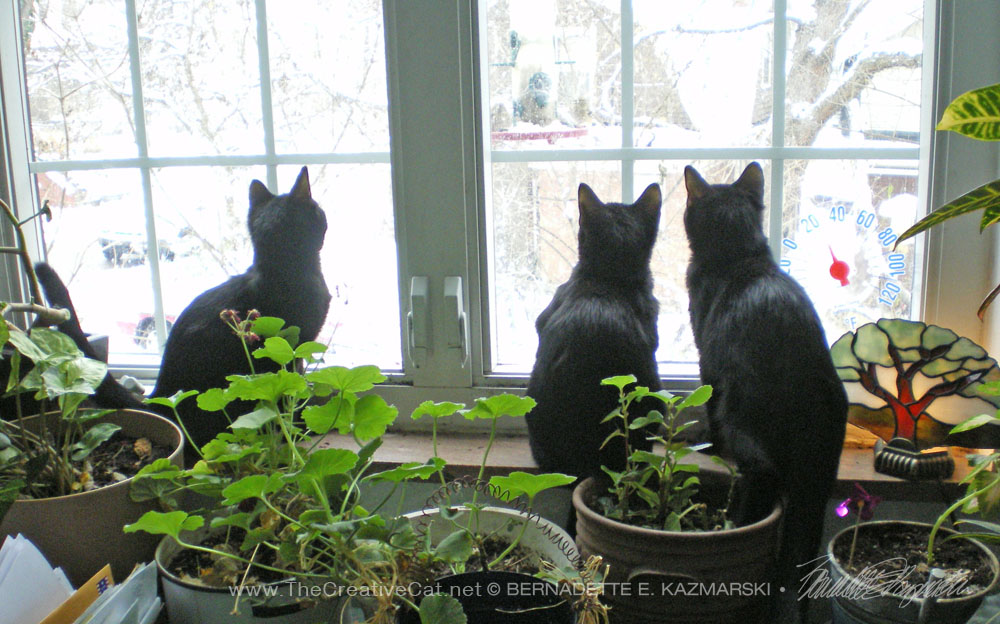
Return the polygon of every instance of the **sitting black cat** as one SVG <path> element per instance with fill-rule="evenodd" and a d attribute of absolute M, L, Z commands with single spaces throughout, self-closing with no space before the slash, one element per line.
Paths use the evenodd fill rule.
<path fill-rule="evenodd" d="M 303 167 L 289 194 L 274 196 L 256 179 L 251 184 L 248 223 L 255 259 L 247 271 L 199 295 L 178 317 L 167 340 L 156 387 L 151 396 L 168 397 L 181 390 L 204 390 L 214 387 L 226 387 L 226 375 L 251 373 L 250 366 L 239 340 L 220 317 L 222 310 L 234 310 L 243 315 L 252 310 L 283 319 L 287 325 L 300 327 L 300 341 L 314 340 L 326 317 L 330 295 L 322 275 L 319 256 L 327 227 L 325 214 L 311 196 L 307 169 Z M 69 308 L 72 318 L 57 327 L 71 338 L 88 357 L 99 359 L 81 328 L 67 289 L 51 267 L 41 263 L 36 266 L 36 273 L 51 307 Z M 190 397 L 180 404 L 178 411 L 191 437 L 200 447 L 228 425 L 222 412 L 203 412 Z M 109 373 L 100 385 L 91 401 L 100 407 L 152 409 L 172 418 L 172 412 L 161 406 L 144 404 L 139 397 L 122 386 Z M 255 362 L 256 372 L 271 370 L 265 360 Z M 252 406 L 245 403 L 232 408 L 233 415 Z"/>
<path fill-rule="evenodd" d="M 715 389 L 707 408 L 712 442 L 717 450 L 734 458 L 743 476 L 737 492 L 734 520 L 743 525 L 767 516 L 780 496 L 786 502 L 776 581 L 787 590 L 781 597 L 780 614 L 768 621 L 795 621 L 797 590 L 809 567 L 797 568 L 818 558 L 826 504 L 835 482 L 845 430 L 847 404 L 845 392 L 832 363 L 819 318 L 802 287 L 775 264 L 762 229 L 764 178 L 759 164 L 751 163 L 733 185 L 710 185 L 690 166 L 684 170 L 688 197 L 684 220 L 692 255 L 686 277 L 690 298 L 690 317 L 700 360 L 701 381 Z M 799 608 L 804 613 L 806 601 Z"/>
<path fill-rule="evenodd" d="M 567 282 L 558 287 L 553 299 L 535 321 L 539 342 L 526 394 L 537 401 L 537 406 L 526 416 L 533 459 L 546 471 L 558 471 L 580 476 L 602 475 L 601 464 L 618 471 L 624 467 L 624 439 L 617 438 L 600 450 L 601 444 L 616 424 L 600 422 L 617 405 L 617 390 L 600 384 L 601 379 L 616 375 L 635 374 L 639 384 L 655 390 L 660 389 L 656 363 L 658 303 L 652 293 L 653 282 L 649 264 L 658 229 L 661 203 L 660 187 L 651 184 L 635 204 L 602 203 L 586 184 L 581 184 L 578 193 L 580 220 L 578 239 L 579 260 Z M 650 449 L 645 430 L 634 430 L 629 440 L 635 449 Z M 635 417 L 644 415 L 643 405 L 632 411 Z"/>
<path fill-rule="evenodd" d="M 287 325 L 300 327 L 300 341 L 314 340 L 323 326 L 331 297 L 322 274 L 319 253 L 323 245 L 327 224 L 324 212 L 312 198 L 307 169 L 303 167 L 290 193 L 274 196 L 259 180 L 252 181 L 249 191 L 250 204 L 248 226 L 254 253 L 253 263 L 245 273 L 236 276 L 196 297 L 176 320 L 166 342 L 154 397 L 168 397 L 180 390 L 204 390 L 215 387 L 226 387 L 226 375 L 251 373 L 241 342 L 220 318 L 221 311 L 229 309 L 244 315 L 251 310 L 283 319 Z M 198 409 L 193 398 L 180 403 L 179 412 L 190 435 L 198 445 L 203 445 L 228 425 L 222 412 L 205 412 Z M 255 363 L 256 373 L 272 370 L 262 359 Z"/>

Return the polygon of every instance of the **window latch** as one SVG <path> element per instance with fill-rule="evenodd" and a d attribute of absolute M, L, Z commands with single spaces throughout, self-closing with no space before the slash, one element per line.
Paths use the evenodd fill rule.
<path fill-rule="evenodd" d="M 421 368 L 425 363 L 427 354 L 430 349 L 428 314 L 428 278 L 424 276 L 412 276 L 410 287 L 410 308 L 406 316 L 408 355 L 410 360 L 415 368 Z"/>
<path fill-rule="evenodd" d="M 467 314 L 465 310 L 461 276 L 450 276 L 445 278 L 444 285 L 444 291 L 445 309 L 447 317 L 446 322 L 449 329 L 447 337 L 447 347 L 449 351 L 457 353 L 461 366 L 465 367 L 469 359 L 469 331 Z"/>

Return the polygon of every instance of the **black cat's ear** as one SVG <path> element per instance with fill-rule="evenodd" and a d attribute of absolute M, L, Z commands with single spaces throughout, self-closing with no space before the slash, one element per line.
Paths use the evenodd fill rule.
<path fill-rule="evenodd" d="M 684 173 L 686 189 L 688 194 L 687 205 L 690 205 L 708 193 L 710 187 L 706 181 L 701 176 L 691 165 L 685 167 Z"/>
<path fill-rule="evenodd" d="M 308 167 L 303 166 L 290 193 L 293 198 L 300 199 L 311 199 L 311 192 L 307 168 Z"/>
<path fill-rule="evenodd" d="M 585 214 L 600 209 L 603 205 L 591 188 L 586 183 L 580 183 L 578 190 L 578 200 L 581 222 Z"/>
<path fill-rule="evenodd" d="M 249 191 L 250 205 L 253 206 L 262 204 L 274 198 L 274 195 L 268 190 L 264 184 L 257 180 L 253 180 L 250 185 Z"/>
<path fill-rule="evenodd" d="M 764 176 L 761 166 L 756 162 L 751 162 L 746 168 L 739 178 L 732 186 L 742 189 L 755 197 L 763 198 L 764 190 Z"/>
<path fill-rule="evenodd" d="M 662 201 L 661 191 L 658 184 L 653 183 L 646 188 L 634 205 L 641 210 L 647 219 L 658 223 Z"/>

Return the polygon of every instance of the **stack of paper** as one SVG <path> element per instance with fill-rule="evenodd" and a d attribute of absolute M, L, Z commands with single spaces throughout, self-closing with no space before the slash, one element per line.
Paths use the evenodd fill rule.
<path fill-rule="evenodd" d="M 0 550 L 0 604 L 5 606 L 0 612 L 0 624 L 153 624 L 162 606 L 156 588 L 156 567 L 150 563 L 137 567 L 124 582 L 115 586 L 111 573 L 110 566 L 106 566 L 75 592 L 60 568 L 51 567 L 41 553 L 28 539 L 19 535 L 15 537 L 8 536 Z"/>

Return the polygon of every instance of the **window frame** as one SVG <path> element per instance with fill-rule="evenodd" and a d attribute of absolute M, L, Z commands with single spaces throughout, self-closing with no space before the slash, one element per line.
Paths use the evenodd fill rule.
<path fill-rule="evenodd" d="M 3 102 L 0 188 L 21 214 L 29 213 L 37 203 L 33 173 L 71 169 L 75 166 L 99 167 L 134 166 L 144 172 L 144 190 L 149 207 L 149 170 L 154 167 L 214 164 L 266 164 L 268 186 L 275 187 L 277 165 L 347 162 L 391 163 L 396 233 L 403 373 L 393 374 L 382 392 L 404 412 L 426 399 L 470 402 L 483 394 L 524 387 L 528 375 L 490 371 L 491 355 L 489 262 L 486 257 L 490 166 L 509 158 L 549 160 L 622 158 L 623 201 L 633 199 L 631 164 L 644 159 L 757 158 L 779 160 L 804 157 L 840 158 L 842 149 L 786 147 L 660 150 L 634 147 L 626 129 L 621 148 L 609 150 L 518 151 L 517 157 L 490 149 L 483 128 L 489 117 L 483 82 L 487 62 L 479 47 L 485 28 L 485 3 L 459 0 L 431 4 L 383 0 L 389 102 L 390 152 L 357 154 L 274 154 L 273 132 L 264 155 L 151 158 L 141 152 L 137 158 L 32 164 L 16 3 L 12 0 L 0 6 L 0 98 Z M 921 133 L 928 137 L 918 150 L 908 150 L 906 158 L 919 157 L 920 205 L 935 206 L 999 174 L 1000 146 L 970 142 L 933 129 L 939 111 L 959 93 L 1000 79 L 1000 64 L 982 64 L 983 56 L 1000 56 L 1000 43 L 986 35 L 1000 29 L 1000 15 L 989 7 L 925 0 L 925 47 L 922 114 Z M 916 240 L 924 263 L 913 292 L 921 292 L 918 318 L 949 327 L 987 346 L 1000 345 L 1000 325 L 989 315 L 985 325 L 976 320 L 973 312 L 1000 272 L 995 227 L 979 237 L 973 217 L 949 222 Z M 408 347 L 411 279 L 414 275 L 428 277 L 429 338 L 424 360 L 418 368 Z M 454 299 L 444 297 L 446 277 L 460 276 L 468 355 L 462 360 L 453 343 L 463 335 L 453 318 Z M 667 389 L 685 391 L 697 385 L 697 370 L 660 370 Z M 5 257 L 0 297 L 17 297 L 16 263 Z M 776 0 L 776 39 L 784 37 L 784 0 Z M 782 183 L 780 167 L 772 167 L 772 204 Z M 771 219 L 771 247 L 780 244 L 780 219 Z M 631 28 L 623 28 L 623 64 L 628 55 Z M 783 89 L 784 71 L 773 71 L 775 93 Z M 33 258 L 42 247 L 37 230 L 31 238 Z M 265 0 L 256 0 L 259 31 L 262 12 L 266 12 Z M 631 16 L 629 0 L 622 0 L 623 22 Z M 115 369 L 115 373 L 150 374 L 149 370 Z M 784 67 L 784 55 L 774 53 L 774 67 Z M 131 21 L 134 25 L 135 0 L 127 0 Z M 155 231 L 147 235 L 155 250 Z M 865 156 L 882 157 L 881 152 L 865 152 Z M 902 158 L 898 150 L 883 155 Z M 162 308 L 158 302 L 158 322 L 162 322 Z M 425 215 L 437 218 L 431 227 Z M 774 129 L 777 142 L 785 135 Z"/>

